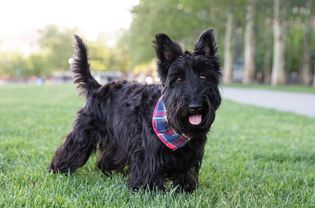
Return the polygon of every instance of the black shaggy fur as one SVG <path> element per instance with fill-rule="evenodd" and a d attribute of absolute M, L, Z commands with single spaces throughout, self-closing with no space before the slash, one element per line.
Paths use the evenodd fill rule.
<path fill-rule="evenodd" d="M 158 61 L 158 73 L 161 80 L 161 85 L 152 85 L 140 84 L 135 82 L 121 81 L 111 83 L 101 86 L 91 75 L 88 60 L 87 49 L 84 43 L 78 36 L 74 36 L 74 54 L 71 65 L 74 76 L 74 82 L 82 95 L 86 96 L 86 105 L 80 109 L 74 122 L 73 129 L 66 138 L 63 144 L 57 149 L 50 166 L 51 172 L 72 172 L 84 165 L 93 151 L 98 149 L 97 167 L 105 174 L 109 174 L 114 170 L 120 170 L 127 166 L 129 171 L 129 189 L 136 190 L 143 188 L 156 188 L 163 191 L 165 180 L 170 179 L 178 190 L 189 192 L 195 190 L 198 183 L 198 174 L 202 161 L 207 134 L 215 118 L 215 113 L 221 102 L 221 98 L 218 87 L 221 74 L 217 49 L 212 30 L 203 32 L 196 43 L 193 52 L 183 52 L 179 45 L 164 34 L 156 34 L 154 45 Z M 194 137 L 183 147 L 175 151 L 171 150 L 163 144 L 155 134 L 151 123 L 153 111 L 157 100 L 163 94 L 167 112 L 168 123 L 177 131 L 184 133 L 190 132 Z M 198 125 L 191 125 L 188 120 L 189 116 L 197 113 L 202 115 L 202 122 Z"/>

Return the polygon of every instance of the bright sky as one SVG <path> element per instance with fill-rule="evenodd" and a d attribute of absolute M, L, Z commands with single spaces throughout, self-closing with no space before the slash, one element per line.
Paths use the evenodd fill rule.
<path fill-rule="evenodd" d="M 32 46 L 36 40 L 36 35 L 38 30 L 49 24 L 54 24 L 61 28 L 78 28 L 83 34 L 86 39 L 96 39 L 99 33 L 104 32 L 112 32 L 124 28 L 128 28 L 131 22 L 131 18 L 130 9 L 139 2 L 137 0 L 0 0 L 0 50 L 14 49 L 27 53 L 31 50 Z"/>

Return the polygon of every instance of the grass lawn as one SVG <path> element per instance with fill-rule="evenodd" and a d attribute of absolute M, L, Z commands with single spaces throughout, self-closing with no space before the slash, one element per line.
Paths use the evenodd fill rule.
<path fill-rule="evenodd" d="M 305 93 L 314 93 L 315 95 L 315 87 L 310 86 L 294 85 L 282 85 L 276 86 L 261 84 L 246 84 L 234 83 L 232 84 L 225 84 L 221 86 L 240 88 L 253 89 L 271 90 L 282 91 L 292 92 Z"/>
<path fill-rule="evenodd" d="M 47 168 L 55 150 L 70 129 L 75 113 L 83 102 L 76 94 L 72 85 L 55 86 L 0 86 L 0 207 L 176 207 L 180 208 L 187 207 L 315 207 L 315 120 L 297 115 L 238 104 L 224 100 L 207 142 L 206 152 L 200 174 L 200 187 L 192 194 L 177 194 L 172 190 L 166 193 L 147 192 L 132 193 L 127 190 L 127 177 L 120 174 L 114 174 L 110 177 L 105 176 L 95 169 L 95 155 L 90 159 L 86 165 L 70 176 L 49 173 Z"/>

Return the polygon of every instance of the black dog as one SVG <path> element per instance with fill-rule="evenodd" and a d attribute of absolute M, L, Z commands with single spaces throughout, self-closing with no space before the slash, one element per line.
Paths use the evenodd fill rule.
<path fill-rule="evenodd" d="M 120 81 L 101 86 L 91 75 L 89 66 L 86 46 L 78 36 L 74 36 L 74 52 L 73 61 L 71 65 L 77 87 L 86 98 L 86 104 L 78 113 L 71 132 L 66 138 L 63 144 L 57 149 L 50 167 L 52 172 L 72 172 L 81 166 L 85 164 L 93 150 L 98 149 L 97 167 L 104 173 L 108 174 L 114 170 L 121 170 L 128 165 L 129 169 L 129 188 L 135 190 L 146 188 L 163 190 L 166 179 L 170 179 L 175 187 L 181 191 L 191 192 L 196 189 L 198 182 L 198 174 L 202 161 L 207 134 L 215 118 L 215 113 L 221 102 L 221 98 L 218 87 L 221 74 L 216 45 L 212 29 L 202 33 L 194 48 L 193 52 L 183 52 L 179 45 L 164 34 L 157 34 L 154 44 L 158 61 L 158 72 L 162 85 L 148 85 L 125 81 Z"/>

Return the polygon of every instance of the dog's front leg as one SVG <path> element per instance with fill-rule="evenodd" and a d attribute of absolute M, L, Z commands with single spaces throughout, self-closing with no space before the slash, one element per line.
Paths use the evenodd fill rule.
<path fill-rule="evenodd" d="M 136 191 L 140 189 L 144 189 L 148 188 L 151 190 L 164 190 L 164 181 L 165 179 L 161 171 L 161 168 L 159 164 L 155 158 L 153 160 L 154 154 L 151 153 L 153 152 L 146 153 L 151 155 L 145 155 L 142 151 L 138 152 L 137 152 L 130 158 L 129 165 L 129 180 L 128 185 L 129 189 Z"/>
<path fill-rule="evenodd" d="M 173 177 L 173 185 L 179 193 L 180 192 L 186 192 L 190 193 L 194 191 L 197 187 L 198 181 L 198 171 L 200 171 L 196 168 L 191 168 L 190 170 L 183 172 L 179 173 Z"/>

